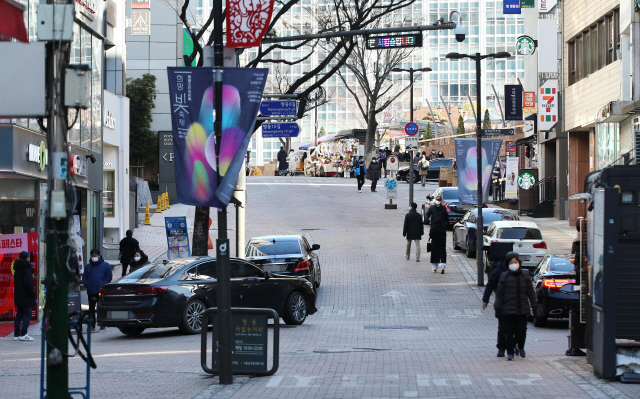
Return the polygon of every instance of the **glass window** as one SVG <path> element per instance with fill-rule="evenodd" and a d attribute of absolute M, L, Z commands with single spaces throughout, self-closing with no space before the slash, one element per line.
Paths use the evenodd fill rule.
<path fill-rule="evenodd" d="M 207 262 L 197 266 L 197 271 L 199 280 L 200 279 L 216 279 L 216 263 L 214 262 Z"/>
<path fill-rule="evenodd" d="M 271 159 L 272 157 L 272 152 L 268 151 L 269 152 L 264 152 L 263 154 L 263 158 L 266 159 Z"/>
<path fill-rule="evenodd" d="M 73 28 L 73 41 L 71 45 L 70 56 L 70 64 L 75 65 L 81 64 L 82 60 L 81 55 L 81 44 L 80 27 L 78 23 L 74 23 Z M 82 113 L 80 114 L 73 127 L 68 133 L 68 143 L 80 146 L 80 126 L 82 123 Z M 76 110 L 69 109 L 68 114 L 68 122 L 70 126 L 76 117 Z"/>
<path fill-rule="evenodd" d="M 81 111 L 80 136 L 80 145 L 84 148 L 90 148 L 91 134 L 92 110 L 90 107 L 89 109 Z M 92 37 L 90 33 L 84 29 L 80 29 L 81 45 L 81 63 L 92 67 Z"/>
<path fill-rule="evenodd" d="M 555 272 L 573 272 L 574 270 L 574 266 L 572 263 L 565 259 L 559 258 L 552 258 L 551 264 L 550 271 Z"/>
<path fill-rule="evenodd" d="M 157 264 L 147 270 L 140 278 L 140 280 L 151 279 L 158 279 L 165 278 L 171 275 L 180 270 L 188 263 L 192 262 L 192 260 L 188 261 L 170 261 L 166 263 Z"/>
<path fill-rule="evenodd" d="M 246 263 L 242 262 L 231 261 L 230 268 L 231 277 L 236 278 L 257 277 L 262 275 L 261 270 L 254 266 Z"/>
<path fill-rule="evenodd" d="M 502 239 L 518 239 L 520 240 L 525 239 L 534 239 L 541 240 L 542 236 L 540 230 L 533 228 L 503 228 L 498 230 L 497 238 Z"/>
<path fill-rule="evenodd" d="M 265 141 L 263 143 L 263 149 L 271 149 L 271 142 Z"/>
<path fill-rule="evenodd" d="M 92 111 L 91 146 L 84 147 L 98 153 L 102 153 L 102 111 L 101 107 L 102 101 L 102 70 L 103 64 L 102 60 L 104 52 L 103 49 L 103 41 L 96 37 L 92 37 L 92 72 L 91 76 L 92 84 Z"/>
<path fill-rule="evenodd" d="M 103 173 L 103 211 L 105 217 L 115 217 L 115 171 L 104 170 Z"/>
<path fill-rule="evenodd" d="M 295 254 L 301 254 L 301 249 L 298 240 L 291 241 L 263 240 L 251 240 L 247 247 L 246 256 L 267 256 L 272 255 Z"/>

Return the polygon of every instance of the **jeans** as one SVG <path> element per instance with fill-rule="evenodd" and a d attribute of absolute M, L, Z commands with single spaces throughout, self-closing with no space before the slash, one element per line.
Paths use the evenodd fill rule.
<path fill-rule="evenodd" d="M 364 174 L 361 174 L 356 176 L 357 179 L 358 189 L 359 190 L 361 190 L 362 186 L 363 186 L 365 181 L 365 177 Z"/>
<path fill-rule="evenodd" d="M 416 260 L 419 260 L 420 258 L 420 242 L 421 240 L 417 239 L 419 240 L 407 240 L 406 256 L 407 260 L 410 256 L 411 248 L 412 241 L 415 242 L 416 250 Z"/>
<path fill-rule="evenodd" d="M 32 306 L 26 306 L 24 307 L 17 307 L 17 311 L 14 323 L 14 336 L 18 337 L 26 335 L 32 315 Z"/>
<path fill-rule="evenodd" d="M 515 353 L 515 344 L 520 348 L 524 348 L 526 339 L 527 321 L 527 315 L 503 315 L 500 319 L 504 319 L 506 338 L 506 345 L 507 353 L 511 355 Z"/>
<path fill-rule="evenodd" d="M 96 306 L 99 298 L 98 295 L 88 295 L 89 307 L 89 315 L 92 319 L 92 327 L 95 328 L 96 324 Z"/>

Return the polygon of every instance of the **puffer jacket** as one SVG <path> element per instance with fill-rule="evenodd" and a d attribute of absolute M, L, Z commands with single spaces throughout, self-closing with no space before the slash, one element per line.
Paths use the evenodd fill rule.
<path fill-rule="evenodd" d="M 18 258 L 14 262 L 14 304 L 18 307 L 27 307 L 36 305 L 36 296 L 32 271 L 32 264 L 25 259 Z"/>
<path fill-rule="evenodd" d="M 520 269 L 517 271 L 510 271 L 503 272 L 500 278 L 496 292 L 496 297 L 494 305 L 496 312 L 502 315 L 528 315 L 532 307 L 536 311 L 538 305 L 531 277 L 528 271 Z"/>
<path fill-rule="evenodd" d="M 112 278 L 112 272 L 110 263 L 105 262 L 102 256 L 100 256 L 98 262 L 90 261 L 86 266 L 82 278 L 82 282 L 86 289 L 89 296 L 98 295 L 99 291 L 102 286 L 111 282 Z"/>

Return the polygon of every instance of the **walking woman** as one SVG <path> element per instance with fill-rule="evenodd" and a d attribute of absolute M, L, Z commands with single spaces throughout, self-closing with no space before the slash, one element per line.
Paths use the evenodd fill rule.
<path fill-rule="evenodd" d="M 516 344 L 520 356 L 524 358 L 526 353 L 524 349 L 526 337 L 527 318 L 532 308 L 535 315 L 536 314 L 538 305 L 531 278 L 528 271 L 521 269 L 521 263 L 517 254 L 510 254 L 505 261 L 508 266 L 509 270 L 502 273 L 498 284 L 494 306 L 496 319 L 497 318 L 503 322 L 506 334 L 506 338 L 507 360 L 512 361 L 514 357 L 515 349 Z"/>
<path fill-rule="evenodd" d="M 364 160 L 363 156 L 358 156 L 358 160 L 354 161 L 353 166 L 353 170 L 356 176 L 357 180 L 358 188 L 358 192 L 361 193 L 361 189 L 364 184 L 365 177 L 366 173 L 366 169 Z"/>
<path fill-rule="evenodd" d="M 376 188 L 377 182 L 380 178 L 381 176 L 381 165 L 378 161 L 376 157 L 374 157 L 369 165 L 368 176 L 371 181 L 371 190 L 372 192 L 376 192 Z"/>
<path fill-rule="evenodd" d="M 437 272 L 439 267 L 441 268 L 441 274 L 445 274 L 446 260 L 446 222 L 441 217 L 437 217 L 431 224 L 429 235 L 431 242 L 431 260 L 433 274 Z"/>
<path fill-rule="evenodd" d="M 419 174 L 421 179 L 421 183 L 422 187 L 425 187 L 426 179 L 428 173 L 429 165 L 429 161 L 427 158 L 426 152 L 423 151 L 421 157 L 419 164 Z"/>

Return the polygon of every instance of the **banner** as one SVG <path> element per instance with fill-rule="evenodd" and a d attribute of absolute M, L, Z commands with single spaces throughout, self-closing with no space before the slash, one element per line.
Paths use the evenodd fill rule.
<path fill-rule="evenodd" d="M 15 319 L 16 312 L 14 306 L 14 285 L 13 276 L 14 272 L 13 265 L 14 261 L 19 257 L 19 253 L 23 251 L 31 251 L 30 261 L 33 267 L 33 274 L 37 276 L 38 270 L 38 233 L 30 233 L 12 234 L 0 235 L 0 321 L 10 321 Z M 32 317 L 34 321 L 37 315 L 38 303 L 38 297 L 36 297 L 36 305 L 32 309 Z M 34 277 L 34 289 L 37 294 L 39 291 L 39 279 Z"/>
<path fill-rule="evenodd" d="M 223 68 L 223 90 L 222 135 L 219 158 L 220 165 L 218 169 L 216 154 L 216 140 L 214 132 L 214 104 L 213 69 L 202 67 L 168 67 L 168 72 L 175 162 L 175 175 L 178 200 L 181 204 L 222 208 L 228 205 L 238 177 L 254 127 L 267 76 L 268 69 L 248 68 Z M 218 185 L 218 173 L 221 177 Z"/>
<path fill-rule="evenodd" d="M 558 83 L 558 79 L 549 79 L 539 88 L 538 103 L 539 103 L 538 110 L 539 119 L 538 124 L 538 131 L 549 131 L 555 126 L 558 121 L 558 92 L 557 94 Z"/>
<path fill-rule="evenodd" d="M 505 199 L 518 199 L 518 189 L 517 182 L 519 161 L 519 157 L 509 157 L 506 159 L 505 190 Z"/>
<path fill-rule="evenodd" d="M 461 204 L 477 204 L 477 190 L 478 186 L 477 171 L 477 156 L 476 139 L 468 138 L 462 139 L 455 139 L 456 160 L 458 177 L 458 193 Z M 488 199 L 488 190 L 493 168 L 502 144 L 503 139 L 482 139 L 482 180 L 483 203 L 486 203 Z"/>
<path fill-rule="evenodd" d="M 522 94 L 523 90 L 521 85 L 505 85 L 505 120 L 514 120 L 519 121 L 523 120 L 522 102 L 523 98 Z"/>
<path fill-rule="evenodd" d="M 521 14 L 521 7 L 520 0 L 503 0 L 503 14 Z"/>
<path fill-rule="evenodd" d="M 263 0 L 247 2 L 238 0 L 230 0 L 226 2 L 226 35 L 228 47 L 258 47 L 270 23 L 274 4 L 273 0 Z"/>
<path fill-rule="evenodd" d="M 191 253 L 189 243 L 188 230 L 186 217 L 165 217 L 165 224 L 168 246 L 168 259 L 185 258 L 191 256 Z"/>

